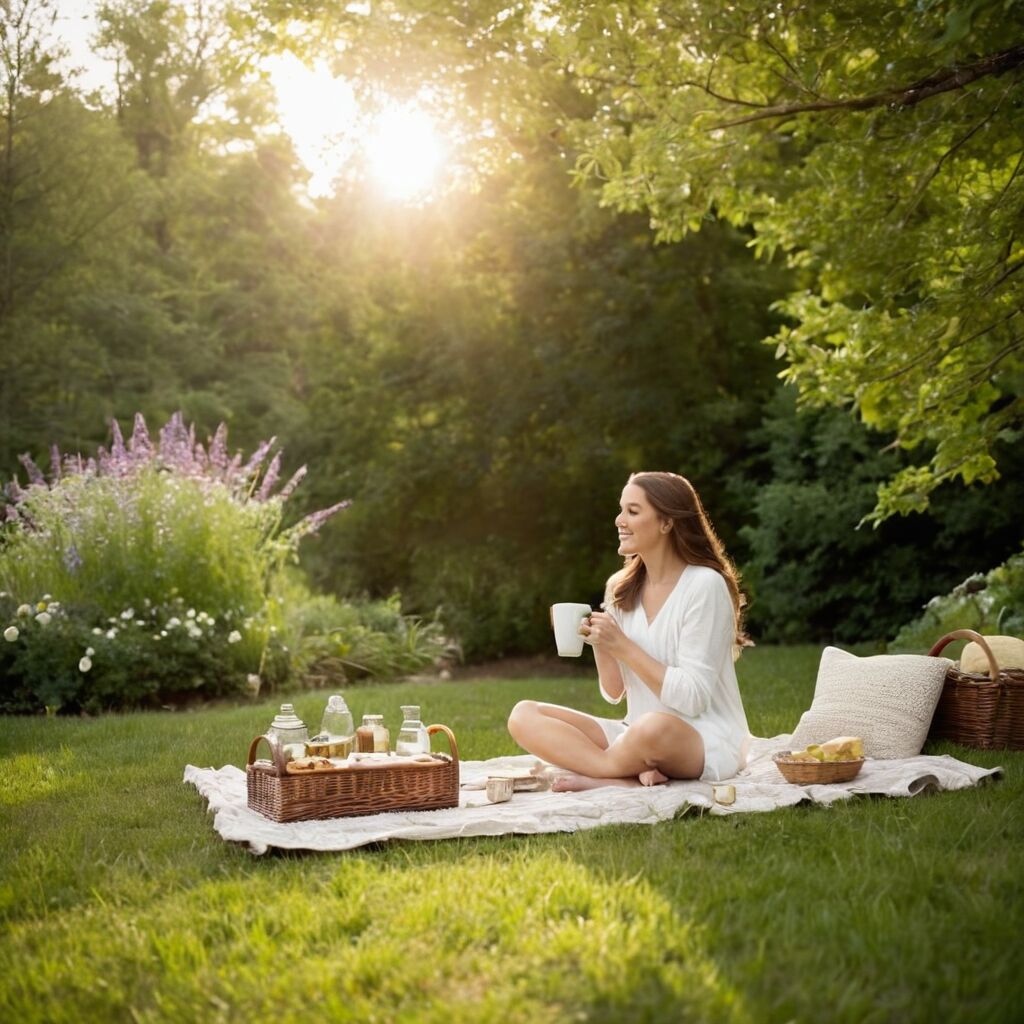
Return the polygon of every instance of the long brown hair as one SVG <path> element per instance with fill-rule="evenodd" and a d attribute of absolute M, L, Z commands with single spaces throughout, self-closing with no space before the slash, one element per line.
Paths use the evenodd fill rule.
<path fill-rule="evenodd" d="M 644 491 L 651 505 L 661 518 L 672 522 L 670 534 L 676 553 L 687 564 L 709 567 L 720 573 L 726 582 L 734 606 L 736 643 L 739 647 L 752 645 L 743 628 L 743 608 L 746 599 L 739 589 L 739 574 L 716 534 L 695 489 L 684 476 L 666 472 L 641 472 L 631 474 L 627 483 L 637 485 Z M 628 555 L 623 569 L 616 573 L 609 582 L 612 604 L 625 610 L 632 610 L 638 603 L 647 575 L 646 567 L 639 555 Z"/>

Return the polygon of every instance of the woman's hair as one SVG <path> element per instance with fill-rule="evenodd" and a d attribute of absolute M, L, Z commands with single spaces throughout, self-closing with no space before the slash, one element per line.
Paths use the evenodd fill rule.
<path fill-rule="evenodd" d="M 688 480 L 681 475 L 665 472 L 640 472 L 631 475 L 628 482 L 643 489 L 651 505 L 660 517 L 671 521 L 672 529 L 669 535 L 679 556 L 685 563 L 709 567 L 720 573 L 726 582 L 734 606 L 736 643 L 739 647 L 752 645 L 743 628 L 743 608 L 746 599 L 739 589 L 739 575 L 716 534 L 695 490 Z M 627 555 L 624 567 L 609 580 L 611 604 L 626 610 L 634 609 L 639 599 L 647 574 L 645 565 L 638 555 Z"/>

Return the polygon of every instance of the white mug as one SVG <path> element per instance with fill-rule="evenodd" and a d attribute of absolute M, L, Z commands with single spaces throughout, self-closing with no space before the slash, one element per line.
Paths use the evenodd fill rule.
<path fill-rule="evenodd" d="M 579 631 L 582 620 L 592 612 L 590 605 L 581 603 L 557 603 L 551 606 L 550 613 L 559 656 L 568 657 L 579 657 L 582 653 L 585 638 Z"/>

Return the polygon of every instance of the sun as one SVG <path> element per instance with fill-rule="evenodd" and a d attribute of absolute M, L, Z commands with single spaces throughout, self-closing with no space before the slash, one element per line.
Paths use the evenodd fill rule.
<path fill-rule="evenodd" d="M 353 89 L 344 79 L 335 78 L 323 63 L 310 68 L 291 55 L 271 59 L 266 65 L 275 91 L 280 125 L 291 138 L 297 155 L 311 173 L 307 191 L 313 196 L 331 195 L 338 178 L 354 167 L 363 173 L 367 184 L 391 201 L 416 202 L 428 199 L 437 186 L 448 150 L 435 121 L 415 103 L 402 105 L 385 102 L 373 116 L 361 110 Z"/>
<path fill-rule="evenodd" d="M 414 106 L 389 107 L 376 117 L 365 144 L 365 156 L 370 177 L 378 189 L 386 196 L 396 200 L 411 201 L 427 197 L 435 187 L 445 159 L 445 146 L 433 120 L 428 114 Z"/>

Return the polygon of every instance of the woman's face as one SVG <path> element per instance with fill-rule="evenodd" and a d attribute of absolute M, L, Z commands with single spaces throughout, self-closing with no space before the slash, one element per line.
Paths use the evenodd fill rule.
<path fill-rule="evenodd" d="M 662 519 L 650 503 L 645 491 L 638 484 L 627 484 L 623 490 L 620 501 L 620 511 L 615 520 L 619 541 L 618 554 L 623 555 L 643 554 L 654 550 L 661 544 L 667 542 L 668 535 L 663 528 L 667 521 Z"/>

